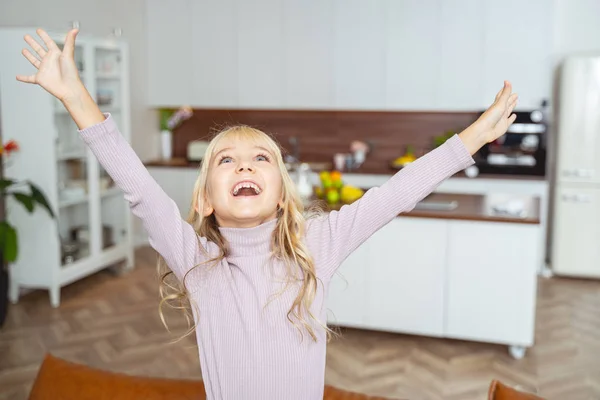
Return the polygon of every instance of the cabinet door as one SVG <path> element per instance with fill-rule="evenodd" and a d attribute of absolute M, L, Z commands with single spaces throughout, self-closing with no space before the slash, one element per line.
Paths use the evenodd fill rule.
<path fill-rule="evenodd" d="M 330 282 L 329 291 L 327 302 L 328 316 L 328 323 L 339 326 L 362 327 L 365 323 L 366 304 L 368 295 L 366 281 L 368 271 L 369 257 L 369 240 L 357 248 L 342 264 Z"/>
<path fill-rule="evenodd" d="M 283 52 L 282 3 L 277 0 L 265 0 L 261 1 L 237 1 L 238 20 L 225 29 L 237 30 L 238 52 L 238 89 L 239 107 L 244 108 L 279 108 L 283 100 Z"/>
<path fill-rule="evenodd" d="M 589 189 L 567 188 L 561 187 L 556 192 L 553 226 L 552 254 L 552 269 L 557 274 L 569 276 L 590 277 L 600 278 L 600 189 Z"/>
<path fill-rule="evenodd" d="M 388 1 L 385 19 L 386 34 L 384 39 L 386 44 L 385 52 L 386 74 L 385 90 L 386 108 L 391 109 L 416 110 L 421 109 L 430 110 L 436 108 L 440 82 L 440 53 L 442 49 L 440 25 L 440 10 L 441 6 L 439 0 L 423 0 L 418 2 L 407 0 Z"/>
<path fill-rule="evenodd" d="M 600 114 L 597 109 L 598 99 L 600 95 L 600 59 L 587 59 L 583 57 L 568 59 L 563 66 L 560 87 L 559 113 L 556 148 L 558 153 L 557 168 L 557 179 L 561 182 L 586 182 L 600 183 L 600 122 Z"/>
<path fill-rule="evenodd" d="M 443 220 L 398 217 L 378 231 L 369 239 L 370 247 L 370 255 L 367 265 L 362 266 L 367 272 L 368 292 L 367 324 L 370 328 L 400 332 L 438 336 L 443 335 L 445 264 L 448 223 Z"/>
<path fill-rule="evenodd" d="M 192 83 L 192 100 L 194 105 L 198 107 L 235 107 L 238 103 L 238 63 L 236 19 L 236 0 L 196 0 L 192 2 L 192 29 L 193 47 L 187 51 L 192 53 L 193 76 Z"/>
<path fill-rule="evenodd" d="M 483 20 L 485 28 L 483 92 L 481 107 L 486 108 L 492 104 L 496 94 L 501 88 L 504 80 L 510 80 L 519 96 L 519 102 L 517 109 L 530 109 L 539 107 L 542 99 L 550 97 L 552 80 L 551 74 L 553 6 L 555 2 L 544 0 L 507 0 L 502 2 L 490 1 L 483 2 L 484 6 Z"/>
<path fill-rule="evenodd" d="M 153 168 L 148 168 L 149 172 L 166 193 L 175 203 L 180 211 L 181 216 L 185 219 L 191 203 L 191 194 L 185 189 L 189 186 L 186 183 L 186 174 L 189 170 L 181 168 L 159 167 L 155 167 Z"/>
<path fill-rule="evenodd" d="M 385 57 L 386 29 L 385 2 L 376 1 L 368 2 L 361 0 L 335 0 L 334 5 L 334 63 L 335 107 L 339 109 L 383 109 L 385 105 L 385 80 L 386 68 Z"/>
<path fill-rule="evenodd" d="M 535 304 L 537 281 L 537 270 L 540 249 L 539 226 L 530 224 L 496 223 L 453 221 L 450 226 L 448 248 L 447 299 L 445 336 L 454 338 L 526 346 L 532 344 L 534 335 Z"/>
<path fill-rule="evenodd" d="M 170 1 L 158 0 L 146 0 L 146 11 L 145 16 L 146 30 L 148 81 L 148 104 L 153 107 L 168 106 L 178 106 L 184 104 L 191 104 L 191 78 L 194 74 L 192 60 L 195 52 L 192 39 L 192 12 L 191 0 L 174 0 Z"/>
<path fill-rule="evenodd" d="M 480 0 L 445 0 L 440 3 L 441 11 L 439 28 L 435 31 L 441 40 L 440 52 L 434 56 L 440 60 L 427 61 L 437 67 L 436 72 L 441 74 L 437 104 L 437 108 L 444 110 L 476 110 L 482 107 L 481 100 L 483 92 L 484 21 L 483 16 L 483 8 L 485 3 Z"/>
<path fill-rule="evenodd" d="M 334 104 L 333 91 L 333 65 L 334 55 L 333 32 L 333 3 L 316 0 L 284 0 L 283 18 L 284 22 L 283 31 L 285 44 L 283 50 L 284 103 L 282 105 L 287 108 L 304 109 L 315 109 L 332 108 Z"/>

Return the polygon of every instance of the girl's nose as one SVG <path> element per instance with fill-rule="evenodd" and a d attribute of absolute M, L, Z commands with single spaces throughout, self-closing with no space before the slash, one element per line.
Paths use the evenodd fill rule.
<path fill-rule="evenodd" d="M 241 162 L 238 167 L 237 171 L 239 172 L 243 172 L 245 170 L 249 172 L 253 172 L 254 170 L 251 163 L 247 162 Z"/>

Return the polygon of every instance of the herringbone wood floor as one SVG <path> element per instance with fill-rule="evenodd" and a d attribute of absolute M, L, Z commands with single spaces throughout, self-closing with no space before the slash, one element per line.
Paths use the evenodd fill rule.
<path fill-rule="evenodd" d="M 560 279 L 541 279 L 537 312 L 536 344 L 521 361 L 510 359 L 505 346 L 356 330 L 343 330 L 341 339 L 334 340 L 328 347 L 326 378 L 327 383 L 350 390 L 393 398 L 467 400 L 485 400 L 490 379 L 497 378 L 508 384 L 535 391 L 548 399 L 583 400 L 600 399 L 600 282 Z M 46 291 L 35 292 L 25 296 L 19 304 L 11 307 L 8 321 L 0 333 L 0 399 L 26 399 L 44 353 L 51 352 L 57 356 L 109 370 L 149 376 L 201 378 L 197 350 L 192 336 L 174 344 L 168 343 L 178 335 L 166 332 L 158 317 L 157 281 L 155 271 L 155 253 L 148 247 L 137 252 L 137 269 L 123 276 L 104 271 L 63 289 L 61 308 L 51 309 Z M 182 319 L 172 319 L 170 323 L 176 334 L 186 327 Z"/>

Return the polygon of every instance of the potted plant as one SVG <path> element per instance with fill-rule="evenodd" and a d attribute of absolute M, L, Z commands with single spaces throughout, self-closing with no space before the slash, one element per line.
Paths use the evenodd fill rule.
<path fill-rule="evenodd" d="M 187 105 L 176 110 L 170 109 L 159 109 L 161 137 L 161 154 L 163 160 L 170 160 L 172 156 L 172 131 L 176 128 L 184 121 L 190 118 L 193 114 L 193 109 Z"/>
<path fill-rule="evenodd" d="M 22 205 L 30 214 L 34 211 L 37 205 L 43 207 L 53 219 L 55 215 L 50 206 L 46 197 L 40 188 L 33 183 L 27 180 L 17 180 L 6 178 L 0 175 L 0 199 L 1 203 L 0 234 L 0 257 L 2 261 L 2 265 L 0 268 L 0 327 L 3 326 L 7 314 L 8 304 L 8 268 L 9 264 L 17 260 L 19 252 L 18 237 L 17 229 L 8 221 L 5 207 L 7 198 L 12 196 L 16 203 Z M 13 139 L 0 148 L 0 159 L 8 156 L 13 152 L 18 150 L 18 145 Z"/>

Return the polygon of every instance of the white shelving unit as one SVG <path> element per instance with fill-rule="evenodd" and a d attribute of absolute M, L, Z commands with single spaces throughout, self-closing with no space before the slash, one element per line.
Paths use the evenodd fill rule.
<path fill-rule="evenodd" d="M 28 47 L 23 38 L 27 32 L 37 39 L 35 27 L 0 29 L 0 118 L 4 140 L 15 139 L 20 144 L 20 151 L 13 156 L 5 170 L 5 177 L 30 180 L 42 189 L 56 215 L 54 220 L 41 208 L 30 214 L 9 201 L 7 205 L 8 219 L 16 226 L 18 234 L 19 258 L 10 268 L 10 300 L 17 303 L 21 288 L 39 288 L 49 290 L 51 303 L 55 308 L 60 305 L 60 288 L 123 260 L 127 269 L 133 268 L 134 262 L 132 230 L 132 214 L 122 194 L 78 135 L 77 127 L 60 102 L 36 85 L 29 85 L 16 80 L 15 75 L 32 73 L 36 71 L 21 54 L 22 48 Z M 87 37 L 81 33 L 76 40 L 75 55 L 81 78 L 104 112 L 110 112 L 128 141 L 130 140 L 130 109 L 128 47 L 126 43 L 116 38 Z M 61 47 L 66 32 L 48 32 Z"/>

